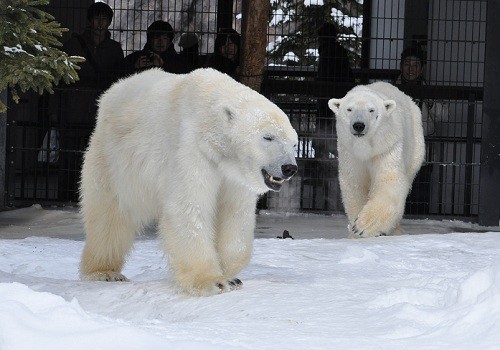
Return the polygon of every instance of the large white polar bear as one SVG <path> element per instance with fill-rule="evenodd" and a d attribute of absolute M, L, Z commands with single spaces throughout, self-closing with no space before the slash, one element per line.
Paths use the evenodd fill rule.
<path fill-rule="evenodd" d="M 411 98 L 389 83 L 379 82 L 368 85 L 354 87 L 341 99 L 330 99 L 329 106 L 336 115 L 336 120 L 338 139 L 339 179 L 344 207 L 349 221 L 349 237 L 371 237 L 375 236 L 401 234 L 400 222 L 404 213 L 405 201 L 415 176 L 423 163 L 425 151 L 421 114 L 420 110 Z"/>
<path fill-rule="evenodd" d="M 207 295 L 238 288 L 242 282 L 234 276 L 249 262 L 253 244 L 257 196 L 270 190 L 278 191 L 284 182 L 296 173 L 295 148 L 298 138 L 287 117 L 278 107 L 261 95 L 224 74 L 211 69 L 200 69 L 185 75 L 176 75 L 153 69 L 119 81 L 103 94 L 99 102 L 97 123 L 84 158 L 81 183 L 81 208 L 86 234 L 86 240 L 80 268 L 82 278 L 90 280 L 119 281 L 127 280 L 120 272 L 136 235 L 147 223 L 157 220 L 159 235 L 178 286 L 185 292 L 200 295 Z"/>

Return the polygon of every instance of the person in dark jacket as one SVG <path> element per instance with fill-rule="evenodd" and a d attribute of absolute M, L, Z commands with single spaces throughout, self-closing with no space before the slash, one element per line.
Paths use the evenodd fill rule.
<path fill-rule="evenodd" d="M 335 25 L 331 23 L 325 23 L 318 29 L 319 53 L 319 57 L 317 77 L 316 81 L 328 81 L 338 83 L 348 83 L 355 84 L 354 75 L 350 65 L 348 52 L 337 40 L 338 31 Z M 328 98 L 323 99 L 318 99 L 318 113 L 316 127 L 317 139 L 312 143 L 315 150 L 315 158 L 321 158 L 326 159 L 332 156 L 336 158 L 336 137 L 335 122 L 333 113 L 328 107 Z M 338 96 L 329 96 L 332 97 L 340 97 Z"/>
<path fill-rule="evenodd" d="M 97 110 L 96 98 L 115 81 L 119 78 L 119 70 L 118 66 L 124 56 L 120 43 L 112 39 L 108 29 L 113 17 L 113 11 L 107 4 L 100 2 L 91 5 L 87 11 L 88 26 L 82 34 L 73 33 L 72 38 L 63 44 L 63 49 L 68 55 L 85 57 L 85 61 L 80 66 L 80 70 L 78 70 L 79 80 L 76 84 L 65 86 L 62 92 L 62 112 L 62 121 L 71 124 L 85 124 L 92 128 Z"/>
<path fill-rule="evenodd" d="M 319 44 L 318 48 L 319 54 L 318 70 L 317 75 L 317 80 L 324 81 L 342 82 L 349 83 L 354 83 L 354 75 L 350 63 L 348 52 L 337 40 L 338 30 L 334 24 L 330 23 L 325 23 L 318 29 L 318 38 Z"/>
<path fill-rule="evenodd" d="M 318 99 L 317 105 L 318 109 L 317 114 L 315 136 L 312 141 L 312 146 L 315 152 L 314 157 L 319 160 L 316 164 L 316 172 L 313 176 L 317 179 L 316 186 L 317 184 L 316 192 L 324 192 L 325 204 L 326 208 L 319 208 L 329 210 L 338 211 L 342 210 L 340 191 L 337 174 L 337 163 L 331 160 L 338 157 L 337 150 L 337 138 L 335 120 L 335 116 L 328 106 L 328 102 L 329 98 Z M 355 85 L 355 81 L 353 72 L 351 68 L 348 52 L 337 40 L 338 30 L 336 26 L 332 23 L 325 23 L 318 29 L 318 49 L 319 55 L 318 70 L 316 80 Z M 340 96 L 328 96 L 331 97 L 342 97 Z"/>
<path fill-rule="evenodd" d="M 410 214 L 426 215 L 430 213 L 431 191 L 434 168 L 434 164 L 439 156 L 440 142 L 429 142 L 427 138 L 433 136 L 440 123 L 448 121 L 449 113 L 448 104 L 428 99 L 414 99 L 415 103 L 420 107 L 422 114 L 422 124 L 425 138 L 426 136 L 426 160 L 415 177 L 411 190 L 407 198 L 405 213 Z M 394 84 L 411 85 L 428 85 L 423 76 L 426 59 L 424 51 L 418 46 L 410 46 L 401 53 L 400 69 L 401 73 Z"/>
<path fill-rule="evenodd" d="M 119 78 L 120 71 L 118 67 L 124 56 L 120 43 L 112 39 L 108 29 L 112 21 L 113 11 L 107 4 L 100 2 L 91 4 L 87 10 L 88 25 L 84 32 L 80 34 L 74 33 L 70 39 L 63 44 L 63 50 L 70 55 L 82 56 L 87 60 L 81 64 L 78 73 L 80 79 L 76 84 L 66 85 L 61 85 L 54 95 L 49 96 L 49 118 L 51 125 L 57 125 L 60 130 L 60 137 L 59 142 L 61 150 L 59 160 L 61 172 L 58 181 L 58 199 L 64 200 L 78 201 L 78 192 L 79 174 L 82 161 L 81 152 L 86 148 L 95 123 L 95 119 L 97 111 L 97 99 L 100 94 Z"/>
<path fill-rule="evenodd" d="M 191 71 L 201 67 L 201 60 L 199 54 L 199 44 L 197 35 L 193 33 L 183 33 L 179 40 L 179 45 L 182 49 L 180 56 L 186 63 L 190 68 Z"/>
<path fill-rule="evenodd" d="M 223 28 L 218 33 L 214 45 L 214 52 L 208 59 L 207 66 L 227 74 L 236 79 L 238 78 L 240 62 L 240 34 L 235 30 L 231 28 Z"/>
<path fill-rule="evenodd" d="M 175 51 L 173 43 L 174 35 L 174 31 L 171 25 L 167 22 L 159 20 L 152 23 L 147 30 L 147 41 L 143 49 L 132 53 L 125 58 L 122 65 L 124 74 L 127 75 L 137 72 L 156 67 L 161 68 L 167 72 L 174 73 L 188 73 L 190 69 L 189 65 L 183 61 L 179 54 Z"/>
<path fill-rule="evenodd" d="M 78 73 L 80 79 L 78 83 L 79 86 L 94 87 L 102 89 L 106 89 L 118 78 L 119 72 L 117 66 L 124 56 L 120 43 L 110 38 L 111 34 L 108 29 L 111 23 L 113 16 L 113 11 L 107 4 L 100 2 L 92 4 L 88 9 L 87 14 L 88 26 L 82 34 L 73 33 L 71 39 L 64 43 L 63 50 L 70 55 L 85 57 L 86 61 L 81 64 Z"/>

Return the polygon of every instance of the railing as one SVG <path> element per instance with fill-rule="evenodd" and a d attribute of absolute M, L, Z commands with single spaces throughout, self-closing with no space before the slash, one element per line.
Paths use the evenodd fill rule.
<path fill-rule="evenodd" d="M 313 141 L 334 142 L 333 135 L 318 135 L 316 128 L 318 117 L 318 100 L 334 96 L 341 97 L 354 85 L 314 81 L 315 71 L 307 68 L 274 67 L 268 70 L 263 85 L 263 93 L 278 104 L 290 117 L 292 123 L 297 130 L 301 141 L 297 154 L 301 169 L 295 181 L 301 181 L 287 200 L 300 202 L 296 207 L 300 210 L 311 210 L 325 212 L 332 211 L 325 207 L 327 200 L 322 199 L 327 195 L 338 195 L 335 172 L 336 158 L 318 159 L 311 145 Z M 46 104 L 34 101 L 22 101 L 20 108 L 34 102 L 35 108 L 27 108 L 27 115 L 13 113 L 9 114 L 7 131 L 8 137 L 6 164 L 7 181 L 6 188 L 8 205 L 22 205 L 38 202 L 55 204 L 63 202 L 69 197 L 76 198 L 76 187 L 65 187 L 77 177 L 79 156 L 83 149 L 65 148 L 62 144 L 59 150 L 60 159 L 74 159 L 74 162 L 42 163 L 37 161 L 37 156 L 42 150 L 42 141 L 44 134 L 50 126 L 57 126 L 62 134 L 67 130 L 74 132 L 88 132 L 89 125 L 74 125 L 68 126 L 61 122 L 49 123 Z M 440 135 L 426 138 L 429 144 L 441 145 L 441 154 L 437 160 L 428 158 L 428 164 L 432 164 L 438 172 L 437 194 L 432 215 L 439 216 L 476 217 L 478 209 L 479 175 L 480 164 L 479 157 L 481 138 L 480 134 L 481 118 L 478 108 L 483 96 L 483 89 L 478 87 L 444 86 L 399 86 L 403 91 L 416 98 L 452 101 L 464 105 L 462 119 L 456 122 L 464 131 L 458 134 Z M 394 72 L 390 70 L 363 72 L 365 77 L 394 77 Z M 268 198 L 267 205 L 271 207 L 273 202 L 281 198 Z M 285 205 L 280 209 L 287 210 Z"/>

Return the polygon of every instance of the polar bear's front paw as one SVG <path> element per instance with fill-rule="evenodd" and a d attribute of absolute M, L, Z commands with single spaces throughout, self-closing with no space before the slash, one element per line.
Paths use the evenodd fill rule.
<path fill-rule="evenodd" d="M 220 293 L 222 293 L 242 288 L 243 283 L 240 279 L 236 278 L 222 282 L 220 282 L 216 283 L 216 287 L 219 288 Z"/>
<path fill-rule="evenodd" d="M 387 233 L 382 231 L 372 230 L 365 226 L 358 223 L 358 219 L 354 220 L 354 225 L 350 226 L 349 238 L 365 238 L 370 237 L 387 236 Z"/>
<path fill-rule="evenodd" d="M 183 292 L 195 296 L 207 296 L 219 294 L 242 288 L 242 282 L 237 278 L 227 279 L 223 276 L 198 276 L 186 275 L 177 279 L 178 285 Z"/>
<path fill-rule="evenodd" d="M 115 282 L 119 281 L 120 282 L 127 282 L 130 280 L 127 278 L 122 274 L 118 272 L 112 271 L 97 271 L 83 276 L 82 277 L 83 280 L 94 281 L 98 281 Z"/>

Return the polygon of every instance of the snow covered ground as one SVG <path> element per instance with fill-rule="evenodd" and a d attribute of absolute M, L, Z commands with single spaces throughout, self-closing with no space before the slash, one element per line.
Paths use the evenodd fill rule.
<path fill-rule="evenodd" d="M 479 226 L 455 221 L 403 220 L 408 235 L 357 240 L 346 240 L 346 221 L 344 216 L 292 215 L 261 214 L 258 218 L 254 254 L 250 263 L 239 276 L 245 284 L 241 290 L 210 297 L 191 297 L 180 294 L 174 288 L 167 262 L 151 229 L 138 239 L 123 273 L 133 281 L 124 283 L 86 282 L 78 281 L 78 263 L 83 244 L 83 230 L 75 208 L 50 210 L 34 207 L 0 213 L 0 350 L 117 349 L 416 349 L 500 349 L 500 228 Z M 275 239 L 286 229 L 297 239 Z"/>

